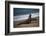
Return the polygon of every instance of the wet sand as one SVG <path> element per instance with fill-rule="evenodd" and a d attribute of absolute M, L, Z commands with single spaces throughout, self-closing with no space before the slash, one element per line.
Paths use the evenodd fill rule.
<path fill-rule="evenodd" d="M 22 24 L 24 23 L 26 22 L 20 21 L 20 22 L 24 22 L 21 24 L 18 22 L 19 23 L 17 23 L 15 24 L 16 23 L 14 22 L 15 25 L 14 25 L 14 28 L 18 28 L 25 27 L 38 27 L 39 25 L 39 23 L 38 18 L 37 20 L 33 20 L 28 24 Z"/>

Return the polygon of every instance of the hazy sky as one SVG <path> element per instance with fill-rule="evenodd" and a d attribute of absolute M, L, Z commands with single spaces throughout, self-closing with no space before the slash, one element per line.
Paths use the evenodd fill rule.
<path fill-rule="evenodd" d="M 21 15 L 29 14 L 34 13 L 40 12 L 39 11 L 39 9 L 35 9 L 27 8 L 14 8 L 13 11 L 14 9 L 13 13 L 14 11 L 14 16 Z"/>

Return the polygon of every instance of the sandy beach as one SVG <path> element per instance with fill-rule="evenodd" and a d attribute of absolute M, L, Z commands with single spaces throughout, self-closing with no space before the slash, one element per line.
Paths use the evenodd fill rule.
<path fill-rule="evenodd" d="M 24 24 L 25 22 L 25 20 L 21 21 L 17 21 L 15 22 L 14 20 L 14 28 L 18 28 L 25 27 L 38 27 L 39 25 L 39 19 L 34 20 L 33 18 L 29 24 Z M 20 22 L 21 22 L 21 23 L 20 24 Z"/>

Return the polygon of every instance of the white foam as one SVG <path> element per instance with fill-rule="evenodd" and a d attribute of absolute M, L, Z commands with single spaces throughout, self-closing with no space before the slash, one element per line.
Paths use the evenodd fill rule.
<path fill-rule="evenodd" d="M 14 21 L 17 21 L 24 20 L 28 19 L 29 15 L 30 14 L 26 14 L 24 15 L 14 16 Z M 34 18 L 40 16 L 38 14 L 40 13 L 31 13 L 31 18 Z"/>

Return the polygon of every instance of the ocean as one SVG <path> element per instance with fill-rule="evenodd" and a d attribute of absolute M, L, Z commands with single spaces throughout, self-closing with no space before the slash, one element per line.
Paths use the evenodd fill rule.
<path fill-rule="evenodd" d="M 26 14 L 22 15 L 13 16 L 15 17 L 14 18 L 13 17 L 14 21 L 19 21 L 28 19 L 30 14 Z M 31 13 L 31 18 L 35 18 L 39 16 L 39 13 Z"/>

